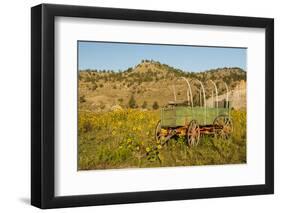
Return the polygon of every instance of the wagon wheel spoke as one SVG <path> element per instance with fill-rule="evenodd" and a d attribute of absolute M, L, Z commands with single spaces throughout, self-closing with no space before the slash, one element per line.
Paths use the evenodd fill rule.
<path fill-rule="evenodd" d="M 228 139 L 233 131 L 233 126 L 230 118 L 227 117 L 224 128 L 224 132 L 225 132 L 226 139 Z"/>
<path fill-rule="evenodd" d="M 194 137 L 191 135 L 188 136 L 189 145 L 194 146 L 195 144 L 195 137 Z"/>

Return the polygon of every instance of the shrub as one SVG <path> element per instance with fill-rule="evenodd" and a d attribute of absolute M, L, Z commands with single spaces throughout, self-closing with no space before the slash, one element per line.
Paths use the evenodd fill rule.
<path fill-rule="evenodd" d="M 154 110 L 158 109 L 159 107 L 158 102 L 156 100 L 153 104 L 153 106 L 152 106 Z"/>
<path fill-rule="evenodd" d="M 148 102 L 144 101 L 141 107 L 144 109 L 147 107 L 147 103 Z"/>
<path fill-rule="evenodd" d="M 95 90 L 99 87 L 95 84 L 93 84 L 92 89 L 93 92 Z"/>
<path fill-rule="evenodd" d="M 81 97 L 80 95 L 79 101 L 80 99 L 80 103 L 82 103 L 86 102 L 85 96 L 83 94 Z"/>
<path fill-rule="evenodd" d="M 124 100 L 122 99 L 124 98 L 119 98 L 118 101 L 121 105 L 122 104 Z"/>
<path fill-rule="evenodd" d="M 137 106 L 136 101 L 133 95 L 131 95 L 131 97 L 129 101 L 128 106 L 131 108 L 137 108 Z"/>

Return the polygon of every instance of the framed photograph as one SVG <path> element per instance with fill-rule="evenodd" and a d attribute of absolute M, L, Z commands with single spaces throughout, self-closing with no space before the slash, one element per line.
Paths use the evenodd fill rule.
<path fill-rule="evenodd" d="M 129 203 L 268 194 L 274 193 L 274 20 L 269 18 L 246 17 L 155 11 L 43 4 L 31 8 L 31 84 L 32 107 L 31 174 L 31 204 L 40 208 L 51 208 Z"/>

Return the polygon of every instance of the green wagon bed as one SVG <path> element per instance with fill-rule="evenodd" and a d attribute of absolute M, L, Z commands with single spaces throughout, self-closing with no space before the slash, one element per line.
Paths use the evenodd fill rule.
<path fill-rule="evenodd" d="M 211 108 L 207 107 L 206 109 L 202 107 L 198 107 L 178 106 L 174 106 L 170 107 L 163 108 L 162 107 L 160 116 L 161 122 L 161 126 L 164 127 L 177 127 L 187 125 L 190 121 L 195 120 L 200 124 L 206 125 L 211 124 L 213 124 L 214 119 L 218 116 L 221 115 L 227 115 L 229 110 L 228 108 Z"/>

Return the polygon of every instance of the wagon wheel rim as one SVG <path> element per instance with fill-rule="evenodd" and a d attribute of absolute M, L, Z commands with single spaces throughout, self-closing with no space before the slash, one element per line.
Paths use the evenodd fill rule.
<path fill-rule="evenodd" d="M 224 139 L 228 139 L 231 135 L 233 131 L 233 126 L 231 118 L 228 116 L 220 115 L 215 119 L 213 124 L 215 129 L 215 136 L 217 136 Z"/>
<path fill-rule="evenodd" d="M 187 130 L 187 142 L 189 146 L 197 146 L 199 142 L 200 138 L 200 128 L 198 124 L 195 120 L 194 120 L 190 122 Z"/>
<path fill-rule="evenodd" d="M 161 134 L 161 121 L 160 119 L 157 123 L 155 130 L 155 138 L 156 142 L 160 142 L 161 137 L 160 132 Z"/>

